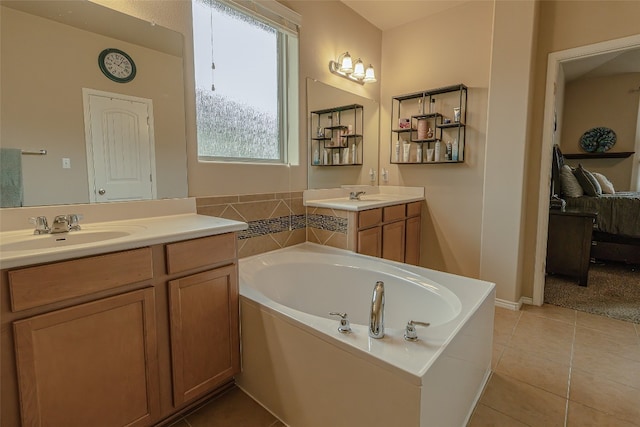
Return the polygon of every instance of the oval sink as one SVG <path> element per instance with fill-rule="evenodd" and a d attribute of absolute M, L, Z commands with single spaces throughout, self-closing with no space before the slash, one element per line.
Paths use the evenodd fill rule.
<path fill-rule="evenodd" d="M 0 250 L 6 251 L 44 250 L 52 248 L 98 242 L 129 236 L 131 232 L 119 230 L 97 231 L 83 231 L 55 234 L 34 235 L 23 238 L 21 240 L 10 242 L 0 244 Z"/>

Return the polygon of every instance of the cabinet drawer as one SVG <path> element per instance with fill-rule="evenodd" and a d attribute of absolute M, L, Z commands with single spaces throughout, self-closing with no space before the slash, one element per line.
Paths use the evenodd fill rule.
<path fill-rule="evenodd" d="M 9 271 L 9 282 L 12 310 L 18 311 L 114 288 L 128 284 L 149 280 L 153 277 L 152 258 L 150 247 L 114 253 Z"/>
<path fill-rule="evenodd" d="M 377 208 L 368 210 L 360 211 L 358 215 L 358 228 L 361 229 L 381 224 L 382 216 L 382 208 Z"/>
<path fill-rule="evenodd" d="M 403 219 L 405 218 L 405 204 L 399 204 L 401 205 L 396 205 L 384 207 L 383 214 L 383 221 L 386 222 Z"/>
<path fill-rule="evenodd" d="M 406 211 L 406 216 L 408 217 L 419 216 L 421 213 L 421 203 L 423 202 L 418 201 L 416 202 L 409 203 L 405 206 L 407 206 Z"/>
<path fill-rule="evenodd" d="M 167 269 L 168 275 L 223 262 L 228 260 L 230 261 L 236 259 L 236 233 L 226 233 L 224 234 L 185 241 L 166 245 L 167 265 Z"/>

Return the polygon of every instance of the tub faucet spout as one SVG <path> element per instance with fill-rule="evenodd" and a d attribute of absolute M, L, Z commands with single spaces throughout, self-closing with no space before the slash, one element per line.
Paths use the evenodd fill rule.
<path fill-rule="evenodd" d="M 384 283 L 381 281 L 377 281 L 374 287 L 373 291 L 370 316 L 369 336 L 376 339 L 384 338 L 384 305 L 385 301 L 384 290 Z"/>

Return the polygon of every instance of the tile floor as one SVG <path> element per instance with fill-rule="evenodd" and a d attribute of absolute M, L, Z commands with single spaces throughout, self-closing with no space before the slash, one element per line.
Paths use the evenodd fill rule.
<path fill-rule="evenodd" d="M 540 307 L 526 306 L 518 312 L 497 308 L 495 312 L 492 374 L 470 421 L 469 427 L 492 426 L 506 427 L 511 426 L 608 426 L 615 427 L 640 426 L 640 325 L 549 305 Z M 216 427 L 220 426 L 279 427 L 284 425 L 238 389 L 234 389 L 195 412 L 177 421 L 172 427 Z"/>

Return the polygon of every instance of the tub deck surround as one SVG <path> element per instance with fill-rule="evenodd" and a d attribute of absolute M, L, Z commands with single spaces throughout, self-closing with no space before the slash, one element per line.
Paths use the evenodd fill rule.
<path fill-rule="evenodd" d="M 492 347 L 494 284 L 309 243 L 240 260 L 240 288 L 242 312 L 243 372 L 238 378 L 239 386 L 290 426 L 348 425 L 401 425 L 406 426 L 465 425 L 489 375 Z M 385 281 L 385 338 L 373 339 L 368 336 L 368 312 L 371 302 L 371 293 L 376 280 Z M 430 327 L 418 327 L 418 342 L 409 342 L 403 339 L 404 328 L 409 320 L 432 322 Z M 345 335 L 338 332 L 339 319 L 328 316 L 329 311 L 347 312 L 353 332 Z"/>
<path fill-rule="evenodd" d="M 313 207 L 335 209 L 349 211 L 359 211 L 381 207 L 423 200 L 425 200 L 424 191 L 424 187 L 375 186 L 348 185 L 344 185 L 340 188 L 334 189 L 326 189 L 308 190 L 304 191 L 304 205 L 308 207 Z M 349 194 L 353 191 L 365 191 L 366 193 L 358 200 L 349 200 Z"/>
<path fill-rule="evenodd" d="M 69 232 L 69 242 L 58 242 L 48 247 L 20 250 L 0 250 L 0 269 L 11 268 L 31 264 L 42 263 L 109 252 L 119 251 L 163 243 L 167 243 L 231 232 L 245 230 L 248 224 L 238 221 L 195 214 L 195 200 L 185 202 L 177 201 L 175 209 L 157 201 L 143 202 L 133 202 L 130 211 L 127 203 L 119 203 L 100 206 L 87 205 L 61 206 L 42 208 L 16 210 L 9 215 L 18 215 L 25 221 L 29 216 L 48 215 L 50 222 L 54 215 L 70 213 L 83 213 L 84 217 L 81 221 L 82 230 Z M 0 232 L 0 246 L 14 243 L 49 239 L 64 238 L 65 234 L 50 235 L 52 234 L 33 235 L 33 227 Z M 93 233 L 116 233 L 120 231 L 124 234 L 118 237 L 74 244 L 72 238 Z M 117 220 L 104 220 L 110 217 L 108 213 L 101 212 L 101 207 L 108 211 L 114 211 L 113 215 Z M 144 217 L 144 212 L 158 214 L 163 216 Z M 15 224 L 21 223 L 13 218 L 9 221 Z M 128 210 L 132 218 L 125 219 Z M 3 221 L 6 213 L 2 210 Z M 102 221 L 93 222 L 94 218 Z M 190 206 L 192 211 L 188 212 Z"/>

